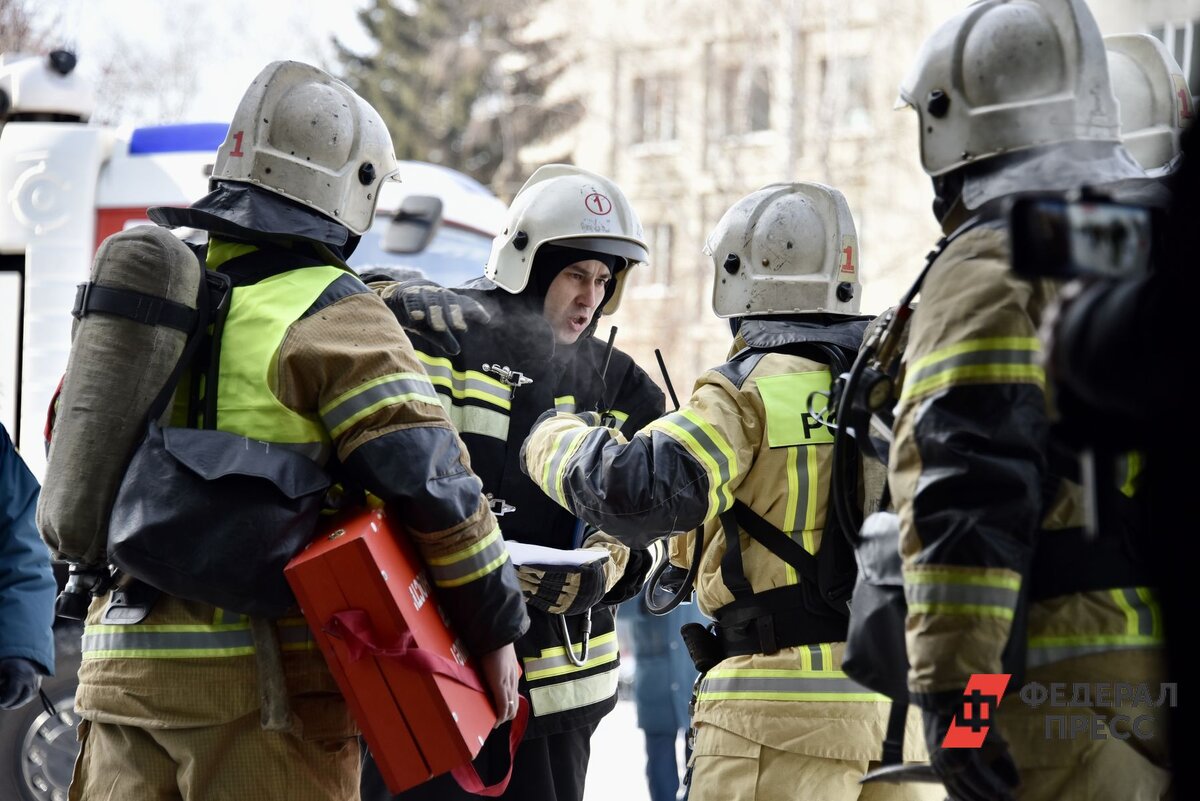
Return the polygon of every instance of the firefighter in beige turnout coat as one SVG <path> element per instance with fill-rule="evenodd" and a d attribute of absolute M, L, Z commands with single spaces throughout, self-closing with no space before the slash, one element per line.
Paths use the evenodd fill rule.
<path fill-rule="evenodd" d="M 911 321 L 890 458 L 890 490 L 899 518 L 908 616 L 906 629 L 911 699 L 921 708 L 932 761 L 952 799 L 1158 799 L 1168 791 L 1165 734 L 1156 700 L 1099 690 L 1105 685 L 1160 688 L 1162 620 L 1137 543 L 1146 536 L 1137 517 L 1137 460 L 1126 460 L 1118 486 L 1107 488 L 1117 511 L 1094 541 L 1083 533 L 1080 486 L 1073 481 L 1070 453 L 1050 435 L 1048 392 L 1037 333 L 1057 289 L 1047 280 L 1024 281 L 1011 273 L 1008 231 L 1000 218 L 1003 199 L 1021 191 L 1064 191 L 1086 185 L 1122 190 L 1148 181 L 1122 145 L 1100 30 L 1082 0 L 981 0 L 943 24 L 926 42 L 900 96 L 919 113 L 922 164 L 935 183 L 935 212 L 950 241 L 932 263 Z M 1015 673 L 982 749 L 941 748 L 972 674 Z M 1069 709 L 1026 705 L 1017 682 L 1089 686 Z M 1061 731 L 1049 716 L 1079 717 L 1089 731 Z"/>
<path fill-rule="evenodd" d="M 814 600 L 805 572 L 773 550 L 781 539 L 811 555 L 819 552 L 831 520 L 832 434 L 814 418 L 803 413 L 803 398 L 830 385 L 831 353 L 852 357 L 862 338 L 866 318 L 857 317 L 857 242 L 853 222 L 841 193 L 819 184 L 770 185 L 742 199 L 727 212 L 707 242 L 715 272 L 714 309 L 719 316 L 735 318 L 736 335 L 729 362 L 703 374 L 685 406 L 638 431 L 630 440 L 581 416 L 566 414 L 545 418 L 526 441 L 523 466 L 549 496 L 585 519 L 629 543 L 703 526 L 703 548 L 695 586 L 700 609 L 714 619 L 722 659 L 699 683 L 694 718 L 696 737 L 690 798 L 694 801 L 765 801 L 803 796 L 822 799 L 939 798 L 937 785 L 858 785 L 858 779 L 879 756 L 889 709 L 888 700 L 851 681 L 840 669 L 846 617 Z M 671 540 L 672 562 L 688 565 L 695 533 Z M 772 529 L 769 547 L 745 532 L 755 517 Z M 908 759 L 924 758 L 914 725 Z M 726 545 L 737 541 L 736 560 Z"/>
<path fill-rule="evenodd" d="M 516 713 L 517 666 L 512 646 L 529 624 L 511 562 L 468 456 L 408 341 L 388 308 L 344 264 L 357 234 L 371 224 L 380 184 L 397 170 L 390 139 L 377 113 L 344 85 L 314 67 L 277 61 L 265 68 L 244 96 L 216 160 L 213 191 L 188 209 L 152 209 L 159 222 L 210 230 L 206 267 L 235 276 L 220 353 L 217 428 L 298 451 L 325 465 L 335 456 L 356 480 L 391 506 L 427 563 L 440 603 L 480 667 L 502 720 Z M 358 798 L 359 762 L 358 729 L 300 611 L 270 622 L 282 653 L 282 680 L 289 714 L 276 726 L 262 714 L 268 681 L 255 658 L 263 647 L 246 616 L 164 593 L 143 621 L 118 626 L 102 622 L 109 595 L 94 599 L 84 628 L 78 696 L 81 750 L 70 789 L 72 801 L 254 799 L 341 801 Z"/>

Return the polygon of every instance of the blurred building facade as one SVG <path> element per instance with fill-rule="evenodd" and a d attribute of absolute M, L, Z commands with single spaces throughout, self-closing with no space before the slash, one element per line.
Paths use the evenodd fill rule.
<path fill-rule="evenodd" d="M 724 360 L 730 340 L 729 326 L 711 313 L 711 265 L 702 251 L 705 237 L 731 202 L 766 183 L 812 179 L 835 186 L 846 195 L 859 227 L 864 312 L 878 312 L 895 302 L 917 273 L 939 232 L 930 209 L 932 189 L 918 162 L 916 115 L 894 108 L 899 85 L 927 34 L 966 3 L 961 0 L 750 0 L 729 4 L 706 0 L 549 0 L 538 25 L 560 34 L 574 64 L 555 89 L 578 96 L 587 110 L 581 123 L 565 135 L 528 150 L 526 164 L 567 152 L 575 163 L 610 176 L 621 185 L 642 217 L 654 261 L 631 274 L 620 310 L 611 321 L 620 328 L 616 342 L 655 375 L 653 349 L 661 348 L 678 392 L 686 398 L 697 375 Z M 1103 33 L 1150 32 L 1165 40 L 1188 76 L 1194 93 L 1200 86 L 1200 0 L 1090 0 Z"/>

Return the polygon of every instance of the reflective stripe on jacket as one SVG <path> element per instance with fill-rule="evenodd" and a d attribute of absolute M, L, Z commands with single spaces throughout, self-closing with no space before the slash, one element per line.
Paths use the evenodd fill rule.
<path fill-rule="evenodd" d="M 717 515 L 738 499 L 814 554 L 820 546 L 828 508 L 832 438 L 827 429 L 805 411 L 808 393 L 829 389 L 830 373 L 826 365 L 783 350 L 808 336 L 817 339 L 811 327 L 747 320 L 734 346 L 731 361 L 701 376 L 689 401 L 679 410 L 642 428 L 629 439 L 566 414 L 542 422 L 526 442 L 525 468 L 546 493 L 612 535 L 635 543 L 681 530 L 689 533 L 671 538 L 671 558 L 675 564 L 688 564 L 697 527 L 703 525 L 704 544 L 695 587 L 700 609 L 709 615 L 734 600 L 720 570 L 727 544 Z M 841 670 L 841 643 L 785 648 L 775 653 L 729 657 L 710 670 L 700 685 L 695 721 L 720 727 L 772 748 L 841 759 L 878 759 L 889 707 L 885 698 L 854 683 Z M 798 582 L 796 571 L 757 542 L 742 537 L 742 568 L 755 593 Z M 854 321 L 819 333 L 856 348 L 866 323 Z M 910 758 L 920 758 L 917 729 L 907 740 Z M 769 330 L 774 347 L 749 347 Z"/>
<path fill-rule="evenodd" d="M 577 665 L 569 659 L 563 646 L 543 649 L 538 656 L 522 658 L 524 674 L 528 687 L 534 714 L 543 717 L 565 711 L 579 709 L 611 699 L 617 691 L 618 673 L 617 669 L 618 657 L 617 631 L 613 629 L 604 634 L 590 638 L 588 658 L 582 665 Z M 578 657 L 582 652 L 582 642 L 571 642 L 571 650 Z"/>
<path fill-rule="evenodd" d="M 1083 524 L 1080 488 L 1051 469 L 1045 374 L 1037 331 L 1055 290 L 1050 281 L 1027 281 L 1012 275 L 1006 231 L 980 226 L 954 239 L 930 269 L 909 327 L 903 383 L 891 452 L 890 490 L 900 521 L 908 617 L 909 686 L 918 694 L 962 689 L 972 673 L 1001 673 L 1001 654 L 1012 628 L 1034 547 Z M 1119 649 L 1157 647 L 1162 641 L 1156 601 L 1148 589 L 1130 587 L 1069 594 L 1030 604 L 1028 665 L 1037 666 L 1073 656 Z M 1132 490 L 1133 478 L 1127 473 L 1121 480 Z"/>
<path fill-rule="evenodd" d="M 461 352 L 448 356 L 417 334 L 412 337 L 418 356 L 446 412 L 468 447 L 472 467 L 495 504 L 511 508 L 498 518 L 504 539 L 562 549 L 573 548 L 578 519 L 548 499 L 519 469 L 519 447 L 536 419 L 549 408 L 565 408 L 611 412 L 629 433 L 662 414 L 664 395 L 625 353 L 614 348 L 602 380 L 606 344 L 590 335 L 569 346 L 555 345 L 552 332 L 542 316 L 540 305 L 499 290 L 457 289 L 482 303 L 491 315 L 491 322 L 459 334 Z M 523 669 L 520 691 L 531 699 L 532 715 L 527 736 L 539 737 L 596 723 L 616 704 L 619 659 L 613 610 L 602 605 L 592 608 L 589 656 L 583 667 L 574 665 L 566 656 L 560 617 L 529 607 L 530 629 L 516 644 Z M 583 615 L 566 617 L 572 652 L 581 653 Z M 527 381 L 518 385 L 506 383 L 498 366 L 521 374 Z M 387 298 L 395 284 L 377 283 L 371 288 Z"/>
<path fill-rule="evenodd" d="M 254 283 L 234 287 L 222 343 L 217 428 L 298 449 L 321 462 L 335 454 L 349 475 L 396 510 L 439 588 L 439 604 L 468 648 L 477 656 L 514 640 L 529 626 L 514 573 L 463 447 L 410 345 L 388 308 L 352 274 L 326 265 L 287 269 L 288 252 L 278 251 L 282 269 Z M 143 622 L 125 627 L 100 624 L 106 597 L 94 600 L 86 621 L 77 705 L 85 719 L 167 728 L 218 724 L 246 715 L 259 707 L 257 671 L 247 620 L 208 605 L 163 595 Z M 289 693 L 294 696 L 339 692 L 301 617 L 276 621 Z M 212 269 L 254 247 L 212 239 L 207 264 Z"/>

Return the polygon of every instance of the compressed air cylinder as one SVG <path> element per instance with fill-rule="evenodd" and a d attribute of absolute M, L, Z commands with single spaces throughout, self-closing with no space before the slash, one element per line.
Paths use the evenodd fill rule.
<path fill-rule="evenodd" d="M 91 566 L 105 562 L 108 523 L 114 498 L 132 454 L 146 433 L 148 412 L 182 356 L 188 333 L 173 327 L 149 324 L 97 310 L 76 320 L 48 456 L 48 463 L 37 511 L 37 526 L 56 557 Z M 89 280 L 103 287 L 131 290 L 195 309 L 203 271 L 192 251 L 168 230 L 151 226 L 140 226 L 112 235 L 100 245 Z"/>

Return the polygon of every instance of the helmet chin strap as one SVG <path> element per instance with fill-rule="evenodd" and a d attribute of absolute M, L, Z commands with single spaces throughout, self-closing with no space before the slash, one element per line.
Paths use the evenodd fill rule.
<path fill-rule="evenodd" d="M 935 217 L 945 230 L 950 224 L 951 226 L 955 217 L 961 216 L 967 212 L 963 204 L 962 195 L 965 176 L 963 169 L 958 169 L 946 174 L 932 177 L 934 196 L 932 207 Z"/>

